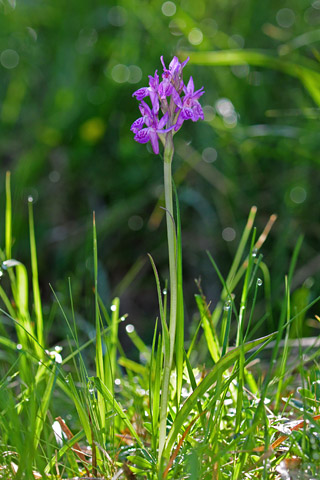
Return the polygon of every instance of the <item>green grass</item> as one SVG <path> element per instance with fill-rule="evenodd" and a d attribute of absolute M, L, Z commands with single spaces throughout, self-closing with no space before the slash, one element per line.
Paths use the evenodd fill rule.
<path fill-rule="evenodd" d="M 50 478 L 161 479 L 246 479 L 319 478 L 320 398 L 319 339 L 307 336 L 319 332 L 318 212 L 319 117 L 320 91 L 318 2 L 292 0 L 288 6 L 273 2 L 211 2 L 187 0 L 173 3 L 177 11 L 169 17 L 163 11 L 165 1 L 123 0 L 115 7 L 105 0 L 47 3 L 4 0 L 0 3 L 1 48 L 0 129 L 2 214 L 0 260 L 0 479 Z M 132 91 L 143 86 L 161 54 L 167 60 L 177 51 L 181 60 L 190 54 L 190 73 L 204 89 L 205 120 L 202 125 L 186 125 L 185 133 L 176 140 L 173 179 L 180 193 L 169 191 L 169 214 L 163 209 L 162 164 L 143 149 L 138 150 L 128 126 L 138 115 Z M 166 279 L 167 261 L 163 216 L 168 218 L 170 273 Z M 237 239 L 226 243 L 220 233 L 232 225 Z M 218 104 L 226 100 L 230 117 Z M 188 127 L 196 131 L 190 144 Z M 141 230 L 130 229 L 137 219 Z M 201 276 L 193 287 L 189 278 Z M 290 25 L 280 20 L 289 15 Z M 124 306 L 130 297 L 130 312 Z"/>
<path fill-rule="evenodd" d="M 50 332 L 45 327 L 37 270 L 37 257 L 32 206 L 29 205 L 31 273 L 31 303 L 27 270 L 20 262 L 7 256 L 15 251 L 11 241 L 12 214 L 10 192 L 10 179 L 7 175 L 6 248 L 1 252 L 2 266 L 1 312 L 0 453 L 0 478 L 15 479 L 32 478 L 69 479 L 74 477 L 116 479 L 241 479 L 245 478 L 280 479 L 282 470 L 304 478 L 299 472 L 307 472 L 308 478 L 317 478 L 320 467 L 319 444 L 320 373 L 317 360 L 320 348 L 317 338 L 312 345 L 304 346 L 304 338 L 292 339 L 291 332 L 297 323 L 319 299 L 315 298 L 300 310 L 294 308 L 290 286 L 302 241 L 298 240 L 286 278 L 278 330 L 260 338 L 252 338 L 258 325 L 269 320 L 273 307 L 269 297 L 271 277 L 259 251 L 270 229 L 270 222 L 260 236 L 254 225 L 257 208 L 252 208 L 232 264 L 225 280 L 210 252 L 208 259 L 221 283 L 221 297 L 216 305 L 208 304 L 199 282 L 195 300 L 199 313 L 190 328 L 193 333 L 183 341 L 183 326 L 181 234 L 179 210 L 176 194 L 176 216 L 178 252 L 178 327 L 176 335 L 174 365 L 170 372 L 166 401 L 165 439 L 160 451 L 161 398 L 163 394 L 166 356 L 170 348 L 167 295 L 161 284 L 154 260 L 150 257 L 155 276 L 155 288 L 158 293 L 160 320 L 154 319 L 153 343 L 148 346 L 121 312 L 121 303 L 116 297 L 110 305 L 104 305 L 99 294 L 98 253 L 95 217 L 93 224 L 93 268 L 92 276 L 94 313 L 92 321 L 95 334 L 85 342 L 77 325 L 77 315 L 69 280 L 70 306 L 61 304 L 58 293 L 54 291 L 54 299 L 69 330 L 69 336 L 62 349 L 49 343 L 57 324 L 53 324 Z M 137 352 L 138 361 L 127 356 L 119 338 L 119 324 L 127 322 L 127 334 Z M 266 308 L 256 310 L 257 298 Z M 52 426 L 55 421 L 56 437 Z"/>
<path fill-rule="evenodd" d="M 193 309 L 192 279 L 200 275 L 207 279 L 203 290 L 215 279 L 203 257 L 203 250 L 214 240 L 214 255 L 226 279 L 250 206 L 257 205 L 260 211 L 256 226 L 261 229 L 266 217 L 277 211 L 280 221 L 268 244 L 267 254 L 278 260 L 273 263 L 272 295 L 275 304 L 280 305 L 284 277 L 297 237 L 303 231 L 305 238 L 300 260 L 303 265 L 317 261 L 318 234 L 313 219 L 317 218 L 318 189 L 316 171 L 319 167 L 319 139 L 317 122 L 319 118 L 319 37 L 317 4 L 308 0 L 290 0 L 290 6 L 273 2 L 211 2 L 200 0 L 196 10 L 192 0 L 176 1 L 176 14 L 168 17 L 162 11 L 164 0 L 122 0 L 114 10 L 111 1 L 97 0 L 93 6 L 85 0 L 65 2 L 56 0 L 43 9 L 35 2 L 4 0 L 0 4 L 0 51 L 20 61 L 13 69 L 2 65 L 0 150 L 1 154 L 0 177 L 4 178 L 7 169 L 12 171 L 12 204 L 15 210 L 13 229 L 14 253 L 24 265 L 29 265 L 28 217 L 21 201 L 31 195 L 37 210 L 36 225 L 39 273 L 43 305 L 50 304 L 49 281 L 63 294 L 65 278 L 73 274 L 73 295 L 79 314 L 89 317 L 87 296 L 82 293 L 90 291 L 92 280 L 87 269 L 92 261 L 92 210 L 96 211 L 99 246 L 100 274 L 107 278 L 102 300 L 109 304 L 113 297 L 134 294 L 138 281 L 145 295 L 151 295 L 152 269 L 138 267 L 148 263 L 145 252 L 153 252 L 160 274 L 166 269 L 165 230 L 158 225 L 164 213 L 158 208 L 150 215 L 161 196 L 162 163 L 134 143 L 128 126 L 137 116 L 136 100 L 131 96 L 134 90 L 145 85 L 163 54 L 167 63 L 174 53 L 190 54 L 189 71 L 197 85 L 204 86 L 205 123 L 186 125 L 185 133 L 177 138 L 173 174 L 180 191 L 183 232 L 192 248 L 184 248 L 184 271 L 192 278 L 185 287 L 185 305 L 191 313 Z M 129 313 L 139 318 L 142 330 L 155 310 L 151 301 L 140 310 L 134 306 Z M 229 101 L 227 110 L 236 121 L 231 124 L 218 106 L 222 98 Z M 238 237 L 227 243 L 219 233 L 231 226 Z M 293 20 L 292 26 L 284 26 L 278 21 L 284 7 Z M 136 280 L 130 284 L 121 282 L 130 268 Z M 192 32 L 204 37 L 199 44 L 190 41 Z M 0 183 L 0 202 L 5 202 L 4 182 Z M 311 295 L 320 293 L 316 275 Z M 130 228 L 138 217 L 138 231 Z M 148 235 L 149 226 L 156 230 L 156 235 Z M 120 68 L 123 78 L 114 74 Z M 6 249 L 4 237 L 1 246 Z"/>

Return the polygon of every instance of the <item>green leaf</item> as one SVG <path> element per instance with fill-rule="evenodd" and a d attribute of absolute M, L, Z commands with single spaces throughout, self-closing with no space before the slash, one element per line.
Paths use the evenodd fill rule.
<path fill-rule="evenodd" d="M 49 407 L 50 401 L 55 383 L 57 372 L 56 364 L 53 369 L 50 373 L 46 375 L 46 387 L 43 395 L 41 399 L 40 405 L 36 416 L 34 428 L 34 449 L 36 450 L 38 446 L 40 439 L 40 435 L 43 429 L 46 416 Z"/>
<path fill-rule="evenodd" d="M 185 51 L 181 52 L 181 58 L 185 58 L 189 56 L 193 64 L 200 65 L 224 66 L 241 65 L 247 64 L 277 70 L 293 77 L 298 78 L 308 91 L 316 103 L 320 106 L 320 75 L 317 69 L 317 63 L 309 61 L 306 66 L 288 61 L 283 58 L 279 58 L 267 53 L 263 53 L 256 50 L 221 50 L 219 51 L 213 51 L 191 52 Z"/>
<path fill-rule="evenodd" d="M 130 455 L 126 457 L 128 458 L 127 459 L 138 467 L 144 469 L 151 469 L 153 465 L 144 458 L 136 455 Z"/>
<path fill-rule="evenodd" d="M 214 328 L 211 323 L 211 317 L 210 319 L 207 310 L 206 312 L 206 307 L 205 302 L 201 295 L 197 294 L 196 293 L 195 297 L 198 308 L 200 314 L 202 325 L 206 339 L 207 345 L 212 358 L 215 363 L 219 361 L 220 357 L 220 350 L 219 341 L 216 334 Z"/>

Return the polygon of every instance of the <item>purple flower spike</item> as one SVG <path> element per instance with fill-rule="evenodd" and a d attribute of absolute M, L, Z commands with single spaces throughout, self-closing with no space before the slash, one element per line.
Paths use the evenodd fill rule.
<path fill-rule="evenodd" d="M 161 61 L 163 68 L 162 80 L 159 84 L 159 76 L 156 69 L 154 76 L 149 75 L 149 87 L 144 87 L 137 90 L 133 94 L 140 103 L 139 108 L 142 116 L 131 125 L 131 129 L 135 135 L 134 139 L 140 143 L 146 143 L 150 141 L 155 154 L 159 154 L 159 138 L 165 146 L 167 132 L 173 132 L 169 135 L 174 135 L 181 127 L 184 121 L 189 119 L 195 122 L 200 119 L 204 119 L 203 111 L 198 100 L 204 93 L 203 87 L 195 92 L 193 79 L 191 76 L 186 87 L 183 81 L 183 69 L 189 60 L 189 56 L 184 62 L 180 63 L 176 56 L 171 60 L 168 70 L 161 55 Z M 150 96 L 151 107 L 142 99 Z M 164 115 L 159 119 L 160 112 Z M 180 94 L 184 94 L 183 98 Z"/>

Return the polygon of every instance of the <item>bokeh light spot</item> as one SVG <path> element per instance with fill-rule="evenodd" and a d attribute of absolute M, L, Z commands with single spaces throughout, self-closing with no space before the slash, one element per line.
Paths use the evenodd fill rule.
<path fill-rule="evenodd" d="M 76 48 L 79 53 L 82 54 L 86 54 L 90 52 L 93 46 L 94 46 L 98 39 L 98 35 L 96 30 L 95 29 L 87 28 L 83 28 L 79 33 L 78 39 L 76 44 Z"/>
<path fill-rule="evenodd" d="M 131 65 L 128 67 L 129 71 L 129 75 L 128 82 L 132 84 L 139 83 L 142 78 L 142 72 L 141 68 L 136 65 Z"/>
<path fill-rule="evenodd" d="M 234 128 L 237 124 L 238 119 L 237 116 L 236 112 L 232 112 L 230 115 L 224 116 L 223 121 L 226 127 L 230 128 Z"/>
<path fill-rule="evenodd" d="M 215 36 L 218 30 L 218 25 L 216 21 L 214 19 L 210 18 L 205 18 L 201 21 L 201 25 L 206 37 L 211 37 Z"/>
<path fill-rule="evenodd" d="M 234 128 L 237 124 L 237 114 L 232 103 L 229 99 L 225 98 L 219 98 L 215 104 L 215 107 L 217 111 L 223 118 L 224 125 L 228 128 Z"/>
<path fill-rule="evenodd" d="M 170 21 L 169 25 L 170 33 L 175 36 L 179 36 L 183 35 L 182 29 L 186 28 L 185 27 L 185 25 L 183 21 L 179 21 L 179 20 L 174 19 Z"/>
<path fill-rule="evenodd" d="M 203 160 L 208 163 L 212 163 L 215 162 L 218 156 L 217 150 L 215 148 L 211 147 L 208 147 L 203 150 L 202 155 Z"/>
<path fill-rule="evenodd" d="M 215 111 L 213 107 L 209 105 L 206 105 L 203 107 L 204 119 L 206 122 L 210 122 L 214 119 L 215 115 Z"/>
<path fill-rule="evenodd" d="M 232 103 L 229 99 L 225 98 L 219 98 L 215 104 L 215 107 L 219 114 L 225 117 L 231 115 L 234 111 L 234 107 Z"/>
<path fill-rule="evenodd" d="M 203 39 L 203 34 L 201 30 L 197 28 L 193 28 L 189 33 L 188 38 L 189 43 L 190 43 L 193 45 L 198 45 L 202 43 Z"/>
<path fill-rule="evenodd" d="M 174 15 L 176 12 L 176 4 L 171 1 L 168 1 L 164 2 L 161 8 L 162 12 L 164 15 L 169 17 Z"/>
<path fill-rule="evenodd" d="M 293 10 L 289 8 L 283 8 L 278 11 L 276 15 L 276 20 L 279 26 L 283 28 L 289 28 L 294 24 L 295 20 L 295 14 Z"/>
<path fill-rule="evenodd" d="M 126 9 L 120 6 L 114 6 L 112 7 L 111 7 L 108 13 L 108 19 L 111 25 L 118 27 L 121 27 L 125 25 L 127 21 L 127 17 L 128 17 Z"/>
<path fill-rule="evenodd" d="M 128 223 L 129 228 L 134 231 L 140 231 L 143 226 L 143 221 L 142 217 L 137 215 L 134 215 L 129 218 Z"/>
<path fill-rule="evenodd" d="M 135 329 L 133 325 L 132 324 L 128 324 L 126 327 L 126 332 L 130 334 L 134 332 Z"/>
<path fill-rule="evenodd" d="M 105 122 L 102 118 L 98 117 L 94 117 L 89 119 L 81 125 L 80 130 L 80 135 L 82 139 L 88 143 L 94 144 L 98 142 L 103 136 L 105 132 L 106 128 Z"/>
<path fill-rule="evenodd" d="M 246 65 L 235 65 L 231 66 L 231 70 L 234 75 L 239 78 L 245 78 L 249 75 L 250 69 L 249 70 L 249 65 L 245 64 Z"/>
<path fill-rule="evenodd" d="M 303 203 L 306 199 L 307 195 L 306 189 L 300 186 L 296 186 L 292 188 L 290 192 L 290 198 L 294 203 L 299 204 Z"/>
<path fill-rule="evenodd" d="M 2 52 L 0 56 L 0 61 L 2 66 L 8 69 L 12 69 L 16 67 L 18 65 L 20 57 L 16 51 L 11 49 L 7 49 Z"/>
<path fill-rule="evenodd" d="M 234 240 L 236 238 L 236 234 L 235 230 L 231 227 L 227 227 L 223 229 L 222 233 L 222 237 L 225 241 L 229 242 Z"/>
<path fill-rule="evenodd" d="M 31 38 L 35 41 L 37 41 L 37 32 L 31 27 L 26 27 L 27 31 Z"/>
<path fill-rule="evenodd" d="M 120 64 L 116 65 L 112 68 L 112 70 L 111 75 L 113 80 L 118 83 L 124 83 L 128 81 L 130 77 L 130 72 L 129 68 L 126 65 Z"/>
<path fill-rule="evenodd" d="M 60 173 L 58 171 L 54 170 L 49 173 L 49 181 L 53 183 L 55 183 L 59 182 L 59 181 L 61 177 Z"/>
<path fill-rule="evenodd" d="M 245 41 L 243 36 L 237 34 L 233 34 L 229 39 L 229 44 L 230 48 L 243 48 L 245 44 Z"/>

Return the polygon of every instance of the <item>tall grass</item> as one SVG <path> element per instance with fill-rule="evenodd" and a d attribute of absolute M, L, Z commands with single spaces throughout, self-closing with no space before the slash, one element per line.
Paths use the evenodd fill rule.
<path fill-rule="evenodd" d="M 297 356 L 292 356 L 290 330 L 296 319 L 320 299 L 315 299 L 301 311 L 290 312 L 290 284 L 301 244 L 299 239 L 286 279 L 281 318 L 278 323 L 278 330 L 262 338 L 250 339 L 255 328 L 272 314 L 272 305 L 268 296 L 270 276 L 260 250 L 275 219 L 273 216 L 259 237 L 253 224 L 258 209 L 252 208 L 228 275 L 224 279 L 214 259 L 208 251 L 209 260 L 221 282 L 221 298 L 215 306 L 209 305 L 199 283 L 195 300 L 199 314 L 193 335 L 184 342 L 183 331 L 184 314 L 182 288 L 181 234 L 178 199 L 176 194 L 177 262 L 178 319 L 174 345 L 174 368 L 170 369 L 166 395 L 165 436 L 161 440 L 161 400 L 166 372 L 166 360 L 170 347 L 166 286 L 162 288 L 154 259 L 150 257 L 155 276 L 160 318 L 155 324 L 152 346 L 147 347 L 132 324 L 127 324 L 127 333 L 141 358 L 140 363 L 127 356 L 120 342 L 118 332 L 119 323 L 127 320 L 125 315 L 120 316 L 121 306 L 117 297 L 108 307 L 104 305 L 99 294 L 98 271 L 98 253 L 95 217 L 93 223 L 93 288 L 95 336 L 84 342 L 79 335 L 72 293 L 72 285 L 69 281 L 70 309 L 60 303 L 59 296 L 53 289 L 54 297 L 70 331 L 68 354 L 48 344 L 39 285 L 32 205 L 29 201 L 32 303 L 30 308 L 28 275 L 25 267 L 12 257 L 12 218 L 9 173 L 6 180 L 6 243 L 1 255 L 3 284 L 0 288 L 2 303 L 1 345 L 0 420 L 1 444 L 0 478 L 52 478 L 158 479 L 173 478 L 211 479 L 274 478 L 293 468 L 308 472 L 309 478 L 316 478 L 320 467 L 319 450 L 319 372 L 317 364 L 319 349 L 318 339 L 306 349 L 301 338 Z M 262 299 L 265 293 L 265 311 L 256 312 L 257 298 Z M 203 349 L 207 351 L 205 367 L 197 364 Z M 86 363 L 84 353 L 92 351 L 94 362 Z"/>

